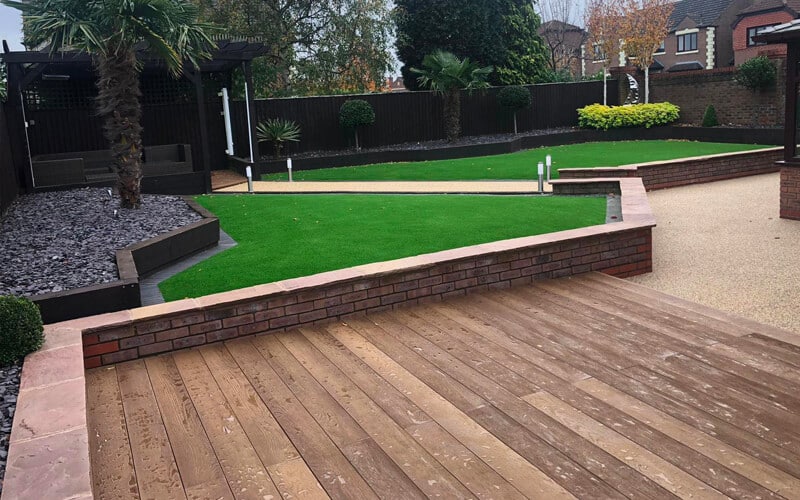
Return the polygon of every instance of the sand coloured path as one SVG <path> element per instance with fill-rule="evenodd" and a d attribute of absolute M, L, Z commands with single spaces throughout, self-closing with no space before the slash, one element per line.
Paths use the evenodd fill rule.
<path fill-rule="evenodd" d="M 658 225 L 653 231 L 654 273 L 629 278 L 633 281 L 670 294 L 795 332 L 800 334 L 800 221 L 779 219 L 779 174 L 769 174 L 649 192 L 648 197 Z"/>

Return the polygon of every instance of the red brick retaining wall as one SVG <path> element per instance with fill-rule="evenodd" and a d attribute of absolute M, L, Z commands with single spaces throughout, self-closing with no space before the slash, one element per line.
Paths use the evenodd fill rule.
<path fill-rule="evenodd" d="M 787 219 L 800 220 L 800 167 L 789 166 L 785 166 L 781 169 L 780 188 L 780 217 Z"/>
<path fill-rule="evenodd" d="M 572 179 L 602 177 L 637 177 L 641 178 L 647 190 L 659 189 L 687 185 L 779 171 L 781 169 L 775 163 L 783 158 L 783 148 L 770 148 L 762 150 L 697 157 L 685 159 L 637 164 L 614 167 L 570 169 L 559 169 L 559 176 L 563 179 Z"/>
<path fill-rule="evenodd" d="M 625 277 L 652 271 L 651 229 L 655 225 L 641 182 L 637 179 L 608 179 L 597 181 L 559 181 L 554 184 L 554 191 L 564 194 L 592 192 L 621 192 L 623 222 L 595 226 L 549 234 L 490 243 L 346 269 L 213 295 L 115 313 L 101 326 L 83 330 L 84 361 L 87 368 L 116 363 L 145 356 L 258 333 L 273 332 L 421 303 L 493 288 L 502 288 L 592 271 L 601 271 L 614 276 Z"/>

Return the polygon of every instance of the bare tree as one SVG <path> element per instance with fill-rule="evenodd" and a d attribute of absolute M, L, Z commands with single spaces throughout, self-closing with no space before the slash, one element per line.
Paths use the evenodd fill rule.
<path fill-rule="evenodd" d="M 575 0 L 539 0 L 538 5 L 539 14 L 543 22 L 540 32 L 547 48 L 549 69 L 555 74 L 565 70 L 576 76 L 574 69 L 580 61 L 580 47 L 586 42 L 586 32 L 576 25 L 578 21 L 578 12 Z"/>
<path fill-rule="evenodd" d="M 624 41 L 625 50 L 632 62 L 645 72 L 645 103 L 649 103 L 649 68 L 654 60 L 653 54 L 659 47 L 669 33 L 669 18 L 674 8 L 674 4 L 669 0 L 623 0 L 622 7 L 624 15 L 620 19 L 619 32 Z"/>
<path fill-rule="evenodd" d="M 588 33 L 588 45 L 594 60 L 602 61 L 603 67 L 604 97 L 604 105 L 607 105 L 607 71 L 611 63 L 614 53 L 618 51 L 620 47 L 619 25 L 621 21 L 622 13 L 620 0 L 589 0 L 585 14 L 586 18 L 585 22 Z"/>

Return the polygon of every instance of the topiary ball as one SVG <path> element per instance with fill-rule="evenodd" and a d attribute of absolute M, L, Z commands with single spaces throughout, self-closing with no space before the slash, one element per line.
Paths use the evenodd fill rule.
<path fill-rule="evenodd" d="M 353 128 L 374 123 L 375 119 L 375 113 L 372 107 L 367 101 L 359 99 L 354 99 L 345 101 L 340 108 L 340 124 L 346 128 Z"/>
<path fill-rule="evenodd" d="M 531 94 L 527 87 L 521 86 L 505 86 L 497 93 L 497 100 L 500 105 L 514 111 L 520 110 L 526 108 L 531 105 Z"/>
<path fill-rule="evenodd" d="M 0 296 L 0 366 L 8 365 L 39 349 L 44 341 L 42 317 L 37 306 L 27 298 L 9 296 Z"/>

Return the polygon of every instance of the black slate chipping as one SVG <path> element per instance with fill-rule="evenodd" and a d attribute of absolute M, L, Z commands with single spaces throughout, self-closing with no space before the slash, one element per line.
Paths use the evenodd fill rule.
<path fill-rule="evenodd" d="M 112 282 L 118 280 L 115 256 L 117 250 L 201 219 L 200 215 L 190 208 L 182 198 L 176 196 L 144 195 L 141 210 L 124 210 L 119 208 L 119 198 L 104 188 L 84 188 L 75 190 L 47 192 L 24 195 L 14 202 L 0 222 L 0 295 L 30 296 L 73 289 L 94 284 Z"/>
<path fill-rule="evenodd" d="M 13 418 L 16 406 L 17 396 L 19 391 L 20 377 L 22 367 L 21 363 L 17 363 L 4 367 L 0 367 L 0 494 L 2 493 L 3 481 L 7 459 L 9 442 Z"/>

